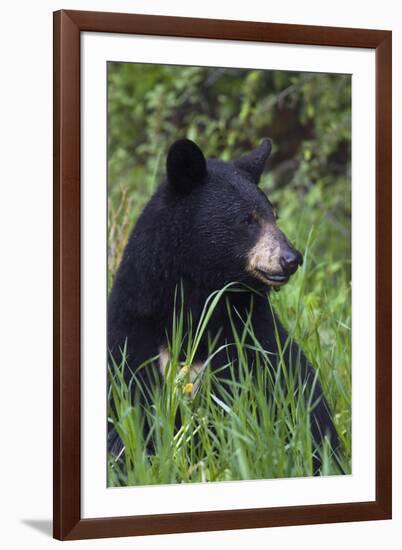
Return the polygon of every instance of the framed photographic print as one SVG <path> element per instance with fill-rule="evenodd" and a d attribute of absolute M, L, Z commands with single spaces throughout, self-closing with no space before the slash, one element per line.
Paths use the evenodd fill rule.
<path fill-rule="evenodd" d="M 391 35 L 385 31 L 62 10 L 54 13 L 54 536 L 58 540 L 384 519 L 391 518 Z"/>

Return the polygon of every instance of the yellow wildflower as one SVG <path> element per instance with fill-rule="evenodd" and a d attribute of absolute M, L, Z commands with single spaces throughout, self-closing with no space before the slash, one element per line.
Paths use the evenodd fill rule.
<path fill-rule="evenodd" d="M 191 394 L 193 390 L 193 385 L 192 383 L 188 383 L 183 386 L 183 393 L 186 394 Z"/>

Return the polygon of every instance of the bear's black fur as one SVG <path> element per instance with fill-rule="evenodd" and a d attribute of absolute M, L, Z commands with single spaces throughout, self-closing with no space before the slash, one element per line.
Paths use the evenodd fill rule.
<path fill-rule="evenodd" d="M 227 297 L 239 315 L 232 319 L 241 334 L 243 320 L 250 312 L 253 329 L 261 345 L 275 357 L 278 353 L 277 330 L 288 368 L 296 369 L 300 385 L 310 389 L 315 407 L 311 414 L 311 429 L 316 452 L 326 434 L 335 452 L 339 450 L 339 440 L 327 403 L 313 369 L 295 342 L 285 343 L 289 336 L 266 301 L 271 288 L 285 283 L 303 261 L 300 253 L 294 249 L 276 224 L 274 208 L 257 185 L 271 150 L 271 140 L 266 140 L 254 151 L 232 162 L 213 159 L 206 161 L 202 152 L 193 142 L 183 139 L 172 144 L 167 157 L 167 176 L 142 212 L 131 234 L 113 285 L 108 304 L 108 344 L 110 352 L 118 363 L 121 359 L 121 352 L 126 342 L 127 363 L 133 372 L 144 362 L 159 355 L 166 346 L 166 336 L 171 326 L 175 291 L 182 284 L 185 307 L 191 311 L 194 326 L 196 326 L 206 299 L 214 291 L 235 280 L 250 287 L 250 292 L 228 293 Z M 208 334 L 219 335 L 217 348 L 233 341 L 233 330 L 224 299 L 217 307 L 209 323 Z M 210 368 L 215 369 L 227 363 L 230 347 L 213 357 Z M 195 361 L 205 361 L 208 351 L 207 333 L 198 348 Z M 149 369 L 159 372 L 158 364 L 151 364 L 137 372 L 143 383 L 148 384 Z M 112 428 L 109 435 L 109 449 L 116 453 L 122 444 Z M 320 467 L 319 453 L 315 452 L 313 457 L 314 473 L 318 474 Z M 229 376 L 227 368 L 219 376 Z"/>

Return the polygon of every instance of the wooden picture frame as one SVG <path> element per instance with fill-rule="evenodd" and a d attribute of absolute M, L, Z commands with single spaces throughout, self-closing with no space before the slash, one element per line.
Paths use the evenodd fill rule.
<path fill-rule="evenodd" d="M 354 521 L 391 519 L 392 499 L 391 424 L 391 245 L 391 92 L 392 36 L 390 31 L 324 27 L 237 21 L 62 10 L 54 13 L 54 537 L 62 540 L 264 527 Z M 327 46 L 374 49 L 376 62 L 376 376 L 376 501 L 282 507 L 86 519 L 81 518 L 80 417 L 80 320 L 81 316 L 80 275 L 81 255 L 80 184 L 80 37 L 82 32 L 132 34 Z"/>

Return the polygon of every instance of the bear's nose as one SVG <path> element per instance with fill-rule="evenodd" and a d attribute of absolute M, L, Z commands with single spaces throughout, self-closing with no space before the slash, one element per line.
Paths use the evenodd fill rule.
<path fill-rule="evenodd" d="M 297 269 L 300 264 L 302 266 L 303 258 L 300 252 L 294 249 L 289 248 L 282 253 L 280 260 L 280 264 L 282 268 L 287 275 L 292 275 Z"/>

